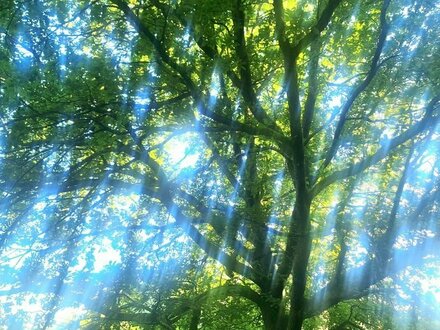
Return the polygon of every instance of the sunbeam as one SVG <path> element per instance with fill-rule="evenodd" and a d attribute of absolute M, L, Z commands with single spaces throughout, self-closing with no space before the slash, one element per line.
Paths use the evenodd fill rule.
<path fill-rule="evenodd" d="M 439 63 L 440 7 L 434 0 L 329 1 L 289 0 L 260 1 L 68 0 L 4 0 L 0 6 L 0 274 L 0 329 L 39 329 L 290 329 L 440 329 L 440 124 Z"/>

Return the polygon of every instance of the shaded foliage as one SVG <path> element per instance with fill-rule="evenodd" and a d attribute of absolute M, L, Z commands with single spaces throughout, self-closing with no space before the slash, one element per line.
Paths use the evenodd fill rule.
<path fill-rule="evenodd" d="M 11 328 L 53 328 L 278 329 L 338 329 L 427 328 L 440 325 L 438 279 L 440 169 L 439 8 L 435 1 L 252 1 L 230 0 L 222 1 L 98 0 L 94 1 L 10 0 L 0 4 L 0 190 L 0 271 L 5 275 L 0 283 L 2 325 Z M 73 321 L 66 311 L 79 315 Z"/>

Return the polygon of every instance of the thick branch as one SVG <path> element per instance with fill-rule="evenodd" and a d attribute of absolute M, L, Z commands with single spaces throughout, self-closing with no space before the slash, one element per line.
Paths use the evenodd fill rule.
<path fill-rule="evenodd" d="M 324 169 L 331 161 L 336 153 L 340 143 L 340 139 L 348 114 L 354 103 L 362 92 L 367 88 L 380 68 L 379 60 L 386 38 L 389 27 L 386 21 L 386 12 L 390 2 L 390 0 L 384 0 L 380 16 L 380 29 L 379 36 L 375 52 L 372 59 L 370 68 L 365 78 L 352 92 L 342 109 L 336 128 L 331 145 L 326 155 L 323 165 Z"/>
<path fill-rule="evenodd" d="M 196 87 L 186 69 L 178 64 L 172 59 L 163 45 L 157 38 L 132 10 L 125 1 L 121 0 L 111 0 L 124 14 L 129 22 L 130 22 L 139 34 L 147 38 L 153 46 L 162 61 L 168 65 L 173 70 L 178 73 L 179 77 L 182 81 L 187 87 L 193 95 L 197 93 Z"/>
<path fill-rule="evenodd" d="M 310 301 L 316 304 L 309 303 L 306 309 L 305 315 L 307 318 L 321 314 L 322 312 L 344 300 L 356 299 L 367 294 L 370 287 L 378 283 L 387 277 L 393 277 L 409 266 L 414 267 L 419 267 L 429 261 L 428 255 L 438 257 L 440 254 L 440 241 L 438 236 L 430 238 L 426 238 L 422 243 L 405 250 L 395 250 L 394 255 L 380 271 L 375 267 L 375 261 L 369 260 L 362 266 L 348 270 L 339 278 L 332 281 L 324 288 L 314 295 Z M 350 282 L 345 285 L 341 285 L 341 279 L 350 279 Z"/>
<path fill-rule="evenodd" d="M 313 41 L 318 38 L 321 32 L 328 26 L 335 11 L 341 2 L 343 0 L 329 0 L 317 22 L 304 37 L 295 44 L 291 43 L 285 33 L 284 10 L 282 0 L 274 0 L 274 7 L 276 26 L 276 35 L 281 48 L 289 52 L 292 60 L 295 60 L 302 51 Z"/>
<path fill-rule="evenodd" d="M 319 37 L 320 33 L 328 26 L 335 11 L 339 5 L 343 0 L 329 0 L 320 17 L 315 25 L 311 28 L 310 32 L 299 41 L 294 48 L 294 54 L 298 54 L 310 44 L 314 40 Z"/>
<path fill-rule="evenodd" d="M 406 249 L 394 247 L 391 251 L 392 243 L 381 248 L 388 249 L 391 253 L 385 250 L 375 251 L 376 255 L 366 261 L 364 265 L 347 270 L 343 270 L 328 283 L 328 285 L 315 294 L 309 301 L 306 312 L 306 317 L 311 317 L 319 314 L 342 301 L 361 297 L 367 294 L 370 287 L 377 284 L 384 279 L 388 277 L 393 277 L 409 266 L 414 267 L 420 267 L 434 257 L 440 256 L 440 235 L 430 237 L 426 237 L 418 240 L 417 244 L 413 245 Z M 406 218 L 407 222 L 401 222 L 400 226 L 410 221 L 412 223 L 420 223 L 424 217 L 423 214 L 431 209 L 434 202 L 438 197 L 440 191 L 437 186 L 437 189 L 428 191 L 421 197 L 419 205 L 413 213 Z M 408 174 L 406 169 L 403 173 L 400 182 L 399 187 L 396 193 L 393 207 L 390 213 L 388 221 L 395 221 L 395 216 L 405 181 Z M 395 242 L 396 236 L 390 237 L 391 234 L 387 233 L 385 238 L 391 242 Z M 393 230 L 394 234 L 399 230 Z"/>
<path fill-rule="evenodd" d="M 254 86 L 251 75 L 250 61 L 246 45 L 245 32 L 245 15 L 241 0 L 235 0 L 233 10 L 234 35 L 235 37 L 235 46 L 238 59 L 239 70 L 241 78 L 241 85 L 240 87 L 243 98 L 255 118 L 261 123 L 278 131 L 275 124 L 263 109 L 257 98 L 254 88 Z"/>
<path fill-rule="evenodd" d="M 384 159 L 395 149 L 423 132 L 435 127 L 440 120 L 440 116 L 432 116 L 434 110 L 440 99 L 440 94 L 431 100 L 427 106 L 424 118 L 396 137 L 390 140 L 389 145 L 383 146 L 373 154 L 356 163 L 350 165 L 344 169 L 335 172 L 325 177 L 315 185 L 311 192 L 314 197 L 327 187 L 336 182 L 343 180 L 347 178 L 361 173 L 369 167 L 378 163 Z"/>
<path fill-rule="evenodd" d="M 312 124 L 314 114 L 316 101 L 318 94 L 318 81 L 317 77 L 318 75 L 319 55 L 321 44 L 320 40 L 318 38 L 312 42 L 311 46 L 310 55 L 311 56 L 310 65 L 308 73 L 309 75 L 308 84 L 307 97 L 304 108 L 303 123 L 303 137 L 306 142 L 309 138 L 310 129 Z"/>

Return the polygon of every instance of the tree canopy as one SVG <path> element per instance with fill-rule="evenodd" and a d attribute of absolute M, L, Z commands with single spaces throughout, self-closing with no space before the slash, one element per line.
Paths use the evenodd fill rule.
<path fill-rule="evenodd" d="M 440 327 L 440 68 L 440 7 L 436 0 L 269 0 L 3 0 L 0 5 L 0 285 L 0 326 L 10 329 L 431 329 Z"/>

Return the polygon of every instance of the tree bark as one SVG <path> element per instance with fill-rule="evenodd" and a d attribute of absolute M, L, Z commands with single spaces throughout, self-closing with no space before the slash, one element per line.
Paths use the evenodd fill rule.
<path fill-rule="evenodd" d="M 304 318 L 305 305 L 305 299 L 304 295 L 307 282 L 307 267 L 311 251 L 310 216 L 310 203 L 308 200 L 301 198 L 297 203 L 302 203 L 302 205 L 297 205 L 295 217 L 296 225 L 295 232 L 297 244 L 296 245 L 295 255 L 292 274 L 293 278 L 293 286 L 290 299 L 290 309 L 288 329 L 297 330 L 301 329 Z"/>

